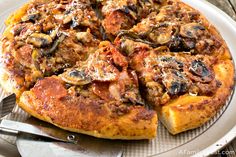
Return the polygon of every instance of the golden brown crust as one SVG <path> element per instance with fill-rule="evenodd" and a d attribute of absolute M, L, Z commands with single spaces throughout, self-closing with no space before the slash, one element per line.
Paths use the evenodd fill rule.
<path fill-rule="evenodd" d="M 157 121 L 157 117 L 154 111 L 150 111 L 140 106 L 126 107 L 128 106 L 120 104 L 117 102 L 111 102 L 107 103 L 101 100 L 95 100 L 82 97 L 75 97 L 69 94 L 60 80 L 56 77 L 49 78 L 45 78 L 39 81 L 32 90 L 24 93 L 21 98 L 19 104 L 22 108 L 32 115 L 40 119 L 51 123 L 59 127 L 75 132 L 82 133 L 101 138 L 118 139 L 150 139 L 156 136 Z"/>
<path fill-rule="evenodd" d="M 5 24 L 8 26 L 19 22 L 20 20 L 21 22 L 21 19 L 26 13 L 31 2 L 27 2 L 29 3 L 24 4 L 22 7 L 13 13 L 6 19 Z"/>
<path fill-rule="evenodd" d="M 217 91 L 215 95 L 211 97 L 203 96 L 195 96 L 185 95 L 178 98 L 172 101 L 164 106 L 157 109 L 159 117 L 161 121 L 172 134 L 177 134 L 187 130 L 193 129 L 198 127 L 202 125 L 213 117 L 226 102 L 234 87 L 234 72 L 233 63 L 229 60 L 216 64 L 214 67 L 214 70 L 216 74 L 216 78 L 220 80 L 222 84 L 220 88 Z"/>

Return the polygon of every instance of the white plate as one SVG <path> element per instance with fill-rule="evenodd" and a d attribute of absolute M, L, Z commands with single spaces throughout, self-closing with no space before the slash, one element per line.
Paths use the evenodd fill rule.
<path fill-rule="evenodd" d="M 197 129 L 180 134 L 176 136 L 170 135 L 165 128 L 161 124 L 158 128 L 158 137 L 151 141 L 133 141 L 124 143 L 124 156 L 132 156 L 136 157 L 143 156 L 181 156 L 181 157 L 194 155 L 199 156 L 206 156 L 214 153 L 230 142 L 236 135 L 236 120 L 235 116 L 236 106 L 233 104 L 236 104 L 236 97 L 234 93 L 230 104 L 225 106 L 213 119 L 203 126 Z M 198 10 L 204 14 L 209 20 L 218 29 L 225 40 L 231 52 L 235 61 L 236 53 L 236 24 L 230 17 L 220 10 L 214 6 L 203 0 L 182 0 Z M 20 6 L 28 0 L 0 0 L 0 34 L 3 30 L 4 26 L 3 22 L 9 14 L 11 12 Z M 34 152 L 38 152 L 40 149 L 40 153 L 31 153 L 33 157 L 40 156 L 58 156 L 58 154 L 53 151 L 53 149 L 57 150 L 60 149 L 59 146 L 52 143 L 45 143 L 34 140 L 32 144 L 36 147 L 31 147 L 30 151 Z M 23 144 L 28 141 L 23 139 L 16 141 L 22 156 L 26 156 L 26 150 L 30 150 L 23 146 L 25 145 Z M 74 156 L 76 153 L 68 149 L 67 151 L 67 156 Z M 21 119 L 21 116 L 17 117 Z M 68 154 L 71 151 L 71 155 Z M 27 157 L 30 155 L 27 153 Z"/>

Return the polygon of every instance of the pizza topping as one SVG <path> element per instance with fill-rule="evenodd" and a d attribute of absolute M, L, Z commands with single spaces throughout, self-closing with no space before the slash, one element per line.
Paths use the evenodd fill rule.
<path fill-rule="evenodd" d="M 114 114 L 110 115 L 115 118 L 118 116 L 122 116 L 130 112 L 130 111 L 129 107 L 123 104 L 120 104 L 116 102 L 113 102 L 109 104 L 110 107 L 108 108 L 110 108 L 112 113 Z"/>
<path fill-rule="evenodd" d="M 115 11 L 119 10 L 129 15 L 135 19 L 140 19 L 145 17 L 150 13 L 156 11 L 158 11 L 160 7 L 166 3 L 166 0 L 107 0 L 103 2 L 103 6 L 102 11 L 105 15 L 113 11 Z"/>
<path fill-rule="evenodd" d="M 28 22 L 27 21 L 35 23 L 36 21 L 37 20 L 38 20 L 40 16 L 39 12 L 37 12 L 35 13 L 29 14 L 24 16 L 23 18 L 22 16 L 22 21 L 24 22 Z"/>
<path fill-rule="evenodd" d="M 198 53 L 207 54 L 211 54 L 213 52 L 214 48 L 218 48 L 221 46 L 217 44 L 219 43 L 218 42 L 213 40 L 214 39 L 203 39 L 199 41 L 196 43 L 196 49 Z"/>
<path fill-rule="evenodd" d="M 11 31 L 14 36 L 19 36 L 17 35 L 23 34 L 21 32 L 29 27 L 31 24 L 27 23 L 19 23 L 21 24 L 17 24 L 14 26 L 13 27 Z"/>
<path fill-rule="evenodd" d="M 114 98 L 118 101 L 126 102 L 130 102 L 134 104 L 139 104 L 143 105 L 144 103 L 142 99 L 139 91 L 138 88 L 137 80 L 136 79 L 137 77 L 134 71 L 127 71 L 125 70 L 120 73 L 119 78 L 118 80 L 110 84 L 109 89 L 110 92 L 113 98 Z"/>
<path fill-rule="evenodd" d="M 182 25 L 180 29 L 180 35 L 183 37 L 192 38 L 196 39 L 203 34 L 203 31 L 205 31 L 205 27 L 204 27 L 201 25 L 197 23 L 190 23 L 188 24 Z"/>
<path fill-rule="evenodd" d="M 93 36 L 90 32 L 90 30 L 86 31 L 88 32 L 78 32 L 76 35 L 76 36 L 78 40 L 79 41 L 83 43 L 84 44 L 89 43 L 93 40 Z"/>
<path fill-rule="evenodd" d="M 57 49 L 59 45 L 66 37 L 64 34 L 62 34 L 58 37 L 59 38 L 55 40 L 52 46 L 42 50 L 42 54 L 46 56 L 49 56 L 53 54 Z"/>
<path fill-rule="evenodd" d="M 198 82 L 196 85 L 198 89 L 199 94 L 202 95 L 211 95 L 215 93 L 217 89 L 221 86 L 221 82 L 219 82 L 219 81 L 215 79 L 213 80 L 209 83 L 207 84 L 208 83 L 204 83 Z"/>
<path fill-rule="evenodd" d="M 200 19 L 200 14 L 196 11 L 189 8 L 182 8 L 180 4 L 177 2 L 168 1 L 168 5 L 162 7 L 159 13 L 153 13 L 149 14 L 146 18 L 141 20 L 139 23 L 129 30 L 126 31 L 129 33 L 120 32 L 118 37 L 121 38 L 121 37 L 132 40 L 136 42 L 142 42 L 148 45 L 153 48 L 156 48 L 160 46 L 166 46 L 173 52 L 186 52 L 190 53 L 194 55 L 199 54 L 213 54 L 221 45 L 217 38 L 213 33 L 209 32 L 209 27 L 204 26 L 201 17 Z"/>
<path fill-rule="evenodd" d="M 163 56 L 157 59 L 159 63 L 158 65 L 162 68 L 168 68 L 179 69 L 177 70 L 183 69 L 184 65 L 181 61 L 178 60 L 174 57 L 169 57 Z"/>
<path fill-rule="evenodd" d="M 35 45 L 34 46 L 39 48 L 48 46 L 53 42 L 51 37 L 48 35 L 41 33 L 34 33 L 28 37 L 26 41 L 27 43 L 31 44 Z"/>
<path fill-rule="evenodd" d="M 158 11 L 161 5 L 165 3 L 165 0 L 163 1 L 156 1 L 148 0 L 150 1 L 136 0 L 105 0 L 107 1 L 102 1 L 102 13 L 104 17 L 103 23 L 103 27 L 104 27 L 107 34 L 116 35 L 117 35 L 120 30 L 126 30 L 131 29 L 134 24 L 142 18 L 146 17 L 149 13 L 153 12 Z"/>
<path fill-rule="evenodd" d="M 123 67 L 127 67 L 127 62 L 125 57 L 116 49 L 108 42 L 104 42 L 100 44 L 100 49 L 98 49 L 95 53 L 90 55 L 87 60 L 82 62 L 78 62 L 78 68 L 74 69 L 78 69 L 82 68 L 83 72 L 85 72 L 90 81 L 95 81 L 106 82 L 115 81 L 117 80 L 119 75 L 119 71 L 118 69 L 120 66 L 122 70 Z M 69 73 L 66 73 L 62 75 L 62 77 L 69 78 L 71 77 Z M 76 79 L 74 84 L 79 84 L 77 83 L 76 83 Z"/>
<path fill-rule="evenodd" d="M 18 54 L 19 48 L 25 45 L 30 45 L 34 51 L 31 54 L 31 60 L 33 60 L 34 66 L 25 65 L 25 61 L 19 60 L 20 64 L 21 64 L 35 70 L 35 68 L 43 73 L 44 76 L 49 76 L 53 74 L 58 74 L 62 73 L 63 69 L 75 65 L 77 61 L 83 61 L 87 59 L 90 53 L 92 53 L 97 49 L 99 42 L 98 38 L 100 33 L 98 31 L 99 27 L 99 23 L 97 18 L 90 4 L 80 1 L 74 2 L 76 1 L 68 1 L 60 5 L 58 1 L 40 2 L 36 1 L 32 3 L 27 11 L 26 15 L 21 18 L 21 21 L 13 26 L 12 33 L 14 36 L 15 43 L 14 50 Z M 63 25 L 63 18 L 57 18 L 61 16 L 62 17 L 71 16 L 71 21 L 65 22 Z"/>
<path fill-rule="evenodd" d="M 172 33 L 173 26 L 170 25 L 166 23 L 162 23 L 157 27 L 153 27 L 149 33 L 148 31 L 148 35 L 152 42 L 154 42 L 154 43 L 162 45 L 167 43 L 171 41 L 172 35 L 173 31 Z"/>
<path fill-rule="evenodd" d="M 116 47 L 109 42 L 105 41 L 103 42 L 101 42 L 99 46 L 100 48 L 101 55 L 100 56 L 104 55 L 107 56 L 109 60 L 113 62 L 116 66 L 118 68 L 127 67 L 128 65 L 128 63 L 126 57 L 121 54 Z"/>
<path fill-rule="evenodd" d="M 67 71 L 60 76 L 65 82 L 70 83 L 75 85 L 79 85 L 92 84 L 92 89 L 93 93 L 102 99 L 107 101 L 109 100 L 113 100 L 121 102 L 129 102 L 129 103 L 142 105 L 144 104 L 138 89 L 138 78 L 135 71 L 126 70 L 128 65 L 126 58 L 112 45 L 108 42 L 102 42 L 99 47 L 101 47 L 93 54 L 91 54 L 87 60 L 83 62 L 79 62 L 77 65 L 77 68 L 73 68 Z"/>
<path fill-rule="evenodd" d="M 209 70 L 207 68 L 204 64 L 204 63 L 198 60 L 194 60 L 191 65 L 190 70 L 191 72 L 199 76 L 204 77 L 209 76 L 210 74 Z"/>
<path fill-rule="evenodd" d="M 81 69 L 77 68 L 78 69 L 73 69 L 69 70 L 61 75 L 60 75 L 63 81 L 67 82 L 68 83 L 75 85 L 85 85 L 91 83 L 92 79 L 91 78 L 85 71 L 85 69 Z"/>
<path fill-rule="evenodd" d="M 203 82 L 211 82 L 214 78 L 213 72 L 201 61 L 199 60 L 194 60 L 191 64 L 190 69 L 189 67 L 190 72 L 195 76 L 191 77 L 191 78 L 196 81 Z"/>
<path fill-rule="evenodd" d="M 85 72 L 83 70 L 79 71 L 78 70 L 74 70 L 70 72 L 69 71 L 69 76 L 73 77 L 80 78 L 83 80 L 85 80 L 86 76 Z"/>
<path fill-rule="evenodd" d="M 191 50 L 193 50 L 196 46 L 196 42 L 194 40 L 186 38 L 182 39 L 181 40 L 181 41 L 183 45 L 184 49 L 192 51 L 192 52 L 195 52 Z M 173 47 L 176 47 L 176 45 L 173 45 Z M 179 42 L 178 45 L 180 44 Z"/>
<path fill-rule="evenodd" d="M 52 99 L 59 99 L 67 95 L 67 91 L 66 89 L 61 82 L 61 81 L 53 77 L 48 77 L 50 78 L 45 78 L 41 80 L 37 81 L 37 82 L 32 90 L 34 92 L 38 99 L 44 100 L 44 102 L 50 101 Z"/>
<path fill-rule="evenodd" d="M 128 6 L 124 6 L 120 8 L 117 9 L 117 10 L 122 12 L 128 15 L 134 19 L 135 21 L 137 18 L 137 16 L 135 12 L 137 9 L 135 5 L 132 5 Z"/>
<path fill-rule="evenodd" d="M 144 44 L 144 43 L 140 41 L 141 42 L 135 42 L 134 40 L 125 38 L 120 38 L 122 39 L 117 38 L 115 41 L 116 46 L 119 47 L 119 48 L 124 54 L 128 56 L 132 56 L 132 55 L 145 50 L 149 50 L 151 48 L 146 44 Z"/>
<path fill-rule="evenodd" d="M 163 79 L 162 81 L 166 88 L 168 92 L 172 95 L 174 95 L 187 92 L 189 86 L 189 82 L 185 75 L 184 74 L 176 70 L 165 70 L 163 74 Z"/>
<path fill-rule="evenodd" d="M 115 35 L 122 29 L 130 29 L 134 23 L 132 20 L 125 16 L 124 15 L 124 14 L 119 11 L 114 11 L 116 12 L 112 12 L 108 15 L 106 17 L 103 22 L 103 27 L 105 28 L 106 32 L 110 34 Z"/>
<path fill-rule="evenodd" d="M 95 54 L 96 55 L 92 55 L 88 60 L 88 69 L 89 75 L 94 79 L 92 80 L 101 81 L 111 81 L 116 80 L 118 76 L 118 72 L 119 72 L 113 65 L 108 63 L 108 62 L 104 60 L 100 60 L 99 57 Z"/>
<path fill-rule="evenodd" d="M 91 81 L 102 81 L 100 82 L 112 81 L 116 80 L 118 76 L 118 70 L 114 67 L 106 62 L 104 61 L 101 61 L 97 62 L 93 65 L 87 66 L 89 67 L 84 67 L 83 69 L 79 69 L 79 68 L 69 70 L 61 75 L 62 79 L 68 83 L 79 85 L 81 85 L 91 83 Z"/>
<path fill-rule="evenodd" d="M 142 39 L 143 34 L 141 35 L 135 33 L 131 31 L 123 30 L 121 30 L 117 36 L 119 38 L 123 37 L 122 38 L 122 39 L 131 40 L 135 42 L 139 42 L 155 48 L 159 46 L 159 44 L 154 42 L 152 42 L 147 39 Z"/>
<path fill-rule="evenodd" d="M 114 101 L 130 103 L 138 105 L 144 105 L 144 103 L 139 92 L 137 78 L 136 73 L 135 75 L 133 71 L 127 72 L 126 70 L 122 72 L 119 74 L 119 78 L 117 81 L 113 81 L 99 82 L 92 77 L 89 76 L 87 72 L 81 70 L 80 72 L 78 69 L 74 69 L 66 72 L 59 76 L 63 79 L 62 80 L 70 84 L 76 85 L 83 86 L 87 84 L 92 84 L 92 92 L 96 95 L 102 99 L 106 101 L 114 100 Z"/>
<path fill-rule="evenodd" d="M 109 88 L 110 83 L 108 82 L 103 83 L 105 82 L 94 82 L 92 85 L 92 90 L 94 94 L 95 94 L 102 99 L 106 101 L 108 101 L 112 99 L 112 97 L 110 93 Z"/>
<path fill-rule="evenodd" d="M 25 45 L 19 48 L 17 52 L 15 54 L 15 59 L 17 60 L 22 64 L 27 67 L 31 67 L 33 62 L 31 55 L 32 55 L 33 49 L 32 51 L 32 46 L 27 44 L 28 45 Z"/>
<path fill-rule="evenodd" d="M 137 53 L 129 52 L 133 55 L 130 56 L 131 60 L 130 62 L 131 67 L 137 71 L 139 79 L 143 87 L 145 87 L 145 91 L 146 99 L 154 104 L 158 106 L 159 105 L 167 103 L 173 97 L 184 94 L 188 93 L 192 95 L 208 95 L 215 92 L 217 88 L 215 84 L 214 72 L 208 66 L 215 63 L 215 59 L 207 56 L 198 55 L 194 56 L 190 54 L 184 53 L 173 54 L 165 48 L 156 48 L 152 50 L 144 49 L 140 49 L 143 43 L 133 42 L 131 51 L 135 51 Z M 203 84 L 207 86 L 212 92 L 203 88 Z M 115 42 L 121 44 L 121 42 Z"/>

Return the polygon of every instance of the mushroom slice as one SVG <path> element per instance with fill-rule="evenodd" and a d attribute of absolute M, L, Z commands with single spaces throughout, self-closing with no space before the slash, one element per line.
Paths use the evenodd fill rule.
<path fill-rule="evenodd" d="M 40 15 L 38 12 L 35 13 L 23 16 L 22 19 L 23 22 L 28 22 L 26 21 L 34 22 L 39 19 Z"/>
<path fill-rule="evenodd" d="M 194 80 L 200 82 L 205 82 L 203 83 L 210 82 L 214 79 L 214 75 L 212 71 L 212 70 L 205 65 L 202 61 L 198 60 L 194 60 L 191 64 L 191 65 L 189 69 L 189 70 L 193 75 L 190 77 Z"/>
<path fill-rule="evenodd" d="M 190 83 L 189 82 L 187 78 L 186 78 L 184 74 L 177 70 L 172 69 L 168 69 L 163 72 L 163 79 L 162 81 L 167 90 L 169 94 L 174 95 L 175 95 L 187 92 L 187 91 L 189 88 Z"/>
<path fill-rule="evenodd" d="M 180 29 L 180 34 L 182 37 L 193 38 L 195 39 L 202 34 L 202 33 L 205 29 L 205 27 L 197 23 L 191 23 L 183 25 L 182 25 Z"/>
<path fill-rule="evenodd" d="M 59 76 L 62 78 L 63 82 L 64 81 L 67 83 L 75 85 L 85 85 L 91 83 L 91 78 L 87 73 L 85 69 L 79 68 L 73 68 L 75 69 L 70 69 L 68 70 L 64 73 Z"/>
<path fill-rule="evenodd" d="M 88 71 L 89 71 L 89 74 L 93 80 L 98 81 L 104 82 L 108 81 L 112 81 L 117 80 L 119 72 L 118 69 L 116 69 L 113 65 L 108 63 L 108 62 L 101 60 L 100 61 L 92 62 L 90 63 Z"/>
<path fill-rule="evenodd" d="M 165 23 L 162 23 L 157 26 L 159 27 L 155 27 L 153 28 L 152 29 L 148 36 L 149 36 L 150 40 L 153 42 L 157 44 L 161 44 L 162 45 L 167 43 L 171 41 L 172 37 L 173 30 L 172 32 L 173 26 Z"/>
<path fill-rule="evenodd" d="M 54 54 L 57 49 L 59 45 L 66 37 L 66 35 L 62 34 L 58 37 L 59 38 L 55 40 L 51 47 L 47 48 L 42 50 L 42 54 L 46 56 L 50 56 L 50 55 Z"/>
<path fill-rule="evenodd" d="M 39 48 L 48 46 L 53 42 L 51 37 L 49 35 L 41 33 L 34 33 L 28 37 L 26 41 L 29 45 L 30 44 L 34 45 L 34 46 Z"/>
<path fill-rule="evenodd" d="M 162 56 L 158 58 L 157 59 L 157 60 L 159 64 L 160 67 L 162 68 L 166 68 L 179 69 L 177 70 L 183 69 L 184 65 L 184 63 L 179 60 L 175 57 L 169 56 Z"/>
<path fill-rule="evenodd" d="M 160 46 L 161 45 L 145 40 L 141 38 L 143 37 L 131 31 L 127 30 L 121 30 L 117 36 L 119 38 L 127 39 L 132 40 L 136 42 L 138 42 L 149 45 L 150 46 L 155 48 Z"/>

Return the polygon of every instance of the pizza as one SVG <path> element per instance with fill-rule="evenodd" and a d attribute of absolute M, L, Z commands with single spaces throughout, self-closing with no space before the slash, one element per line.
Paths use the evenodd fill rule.
<path fill-rule="evenodd" d="M 134 0 L 38 0 L 31 0 L 11 15 L 6 21 L 6 28 L 1 38 L 0 81 L 1 86 L 7 92 L 17 94 L 17 104 L 28 113 L 37 118 L 69 131 L 85 134 L 101 138 L 130 140 L 151 139 L 156 137 L 159 120 L 168 130 L 173 135 L 202 126 L 216 114 L 227 101 L 234 88 L 234 65 L 228 47 L 218 31 L 201 13 L 179 0 L 152 0 L 148 1 Z"/>

